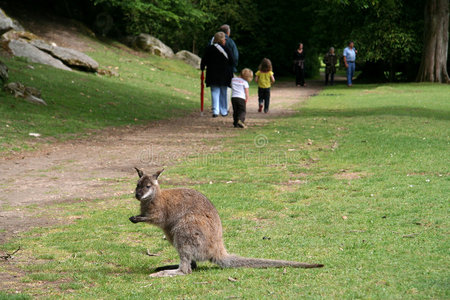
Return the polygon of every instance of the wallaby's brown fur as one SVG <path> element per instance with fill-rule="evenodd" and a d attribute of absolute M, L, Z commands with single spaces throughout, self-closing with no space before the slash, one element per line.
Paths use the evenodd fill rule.
<path fill-rule="evenodd" d="M 318 268 L 324 266 L 320 264 L 312 264 L 290 261 L 248 258 L 228 254 L 223 244 L 221 220 L 215 207 L 204 195 L 197 191 L 185 188 L 167 189 L 161 190 L 157 180 L 163 169 L 151 176 L 146 175 L 140 170 L 136 168 L 139 178 L 135 193 L 136 198 L 140 201 L 141 215 L 129 217 L 132 223 L 144 222 L 158 226 L 163 230 L 168 240 L 178 251 L 180 258 L 180 263 L 177 269 L 163 270 L 155 273 L 150 276 L 159 277 L 190 274 L 197 261 L 204 261 L 208 260 L 222 267 L 251 267 L 255 268 L 282 267 Z"/>

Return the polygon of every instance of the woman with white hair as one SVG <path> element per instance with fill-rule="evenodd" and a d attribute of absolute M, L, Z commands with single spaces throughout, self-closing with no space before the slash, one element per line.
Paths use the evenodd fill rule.
<path fill-rule="evenodd" d="M 226 39 L 225 33 L 221 32 L 217 32 L 214 36 L 213 44 L 207 47 L 204 55 L 201 61 L 201 70 L 204 71 L 206 67 L 206 78 L 205 80 L 206 86 L 211 88 L 212 107 L 213 117 L 217 117 L 218 115 L 227 116 L 228 112 L 227 87 L 231 87 L 231 80 L 233 76 L 232 69 L 234 61 L 233 55 L 229 49 L 225 47 Z"/>

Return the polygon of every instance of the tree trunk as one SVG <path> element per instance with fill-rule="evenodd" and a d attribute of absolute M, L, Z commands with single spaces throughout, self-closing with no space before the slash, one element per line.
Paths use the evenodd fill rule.
<path fill-rule="evenodd" d="M 425 82 L 437 82 L 450 83 L 447 71 L 448 39 L 449 13 L 449 4 L 448 0 L 426 0 L 424 21 L 425 25 L 424 36 L 424 45 L 421 64 L 419 70 L 416 81 Z"/>

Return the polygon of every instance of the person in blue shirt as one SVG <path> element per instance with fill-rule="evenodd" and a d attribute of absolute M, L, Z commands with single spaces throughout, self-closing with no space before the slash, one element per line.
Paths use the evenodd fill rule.
<path fill-rule="evenodd" d="M 347 84 L 349 87 L 352 86 L 352 79 L 354 75 L 355 71 L 355 63 L 357 50 L 354 47 L 354 43 L 355 42 L 351 41 L 348 43 L 348 47 L 345 48 L 343 54 L 343 58 L 347 72 L 346 71 L 347 77 Z"/>

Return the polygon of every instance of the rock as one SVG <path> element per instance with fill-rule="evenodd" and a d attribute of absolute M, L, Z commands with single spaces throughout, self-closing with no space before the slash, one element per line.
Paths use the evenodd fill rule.
<path fill-rule="evenodd" d="M 106 75 L 111 77 L 113 76 L 118 77 L 119 75 L 119 73 L 117 71 L 109 69 L 98 69 L 97 72 L 98 75 Z"/>
<path fill-rule="evenodd" d="M 72 49 L 57 46 L 56 44 L 50 44 L 43 40 L 39 37 L 29 32 L 11 30 L 11 31 L 4 33 L 1 38 L 3 47 L 10 51 L 14 55 L 28 58 L 31 61 L 49 65 L 66 70 L 71 70 L 68 66 L 79 69 L 89 71 L 96 72 L 99 66 L 97 62 L 87 55 L 79 51 Z"/>
<path fill-rule="evenodd" d="M 71 69 L 65 65 L 59 60 L 55 58 L 49 54 L 40 50 L 34 46 L 27 42 L 21 39 L 17 40 L 12 40 L 7 42 L 6 47 L 14 56 L 24 57 L 28 59 L 29 61 L 48 65 L 64 70 L 71 71 Z"/>
<path fill-rule="evenodd" d="M 11 30 L 7 32 L 3 34 L 2 33 L 1 39 L 2 43 L 7 43 L 12 40 L 18 40 L 20 39 L 26 41 L 31 41 L 39 38 L 38 36 L 30 32 L 25 31 Z"/>
<path fill-rule="evenodd" d="M 176 58 L 177 58 L 189 64 L 197 69 L 200 69 L 200 66 L 201 58 L 197 55 L 193 53 L 186 50 L 181 50 L 175 54 Z"/>
<path fill-rule="evenodd" d="M 174 53 L 173 50 L 158 39 L 148 34 L 142 33 L 136 37 L 135 40 L 134 44 L 139 48 L 143 50 L 151 53 L 155 55 L 163 57 L 170 58 L 174 57 Z"/>
<path fill-rule="evenodd" d="M 18 82 L 13 82 L 4 85 L 4 90 L 14 95 L 14 97 L 18 98 L 19 97 L 24 99 L 29 102 L 38 104 L 47 105 L 47 103 L 42 99 L 41 98 L 41 93 L 38 89 L 31 87 L 24 86 L 24 85 Z"/>
<path fill-rule="evenodd" d="M 74 68 L 81 69 L 93 72 L 96 72 L 99 66 L 97 62 L 87 55 L 79 51 L 72 49 L 51 45 L 44 41 L 39 39 L 34 39 L 30 41 L 31 45 L 50 54 L 54 57 L 60 60 L 69 66 Z"/>
<path fill-rule="evenodd" d="M 47 106 L 47 104 L 44 100 L 33 95 L 25 95 L 24 99 L 28 101 L 29 102 L 43 105 Z"/>
<path fill-rule="evenodd" d="M 5 83 L 8 81 L 9 77 L 8 72 L 8 68 L 4 63 L 0 61 L 0 78 L 4 84 Z"/>
<path fill-rule="evenodd" d="M 0 34 L 2 34 L 8 31 L 13 30 L 23 31 L 24 30 L 22 26 L 16 21 L 7 16 L 5 12 L 0 8 Z"/>

